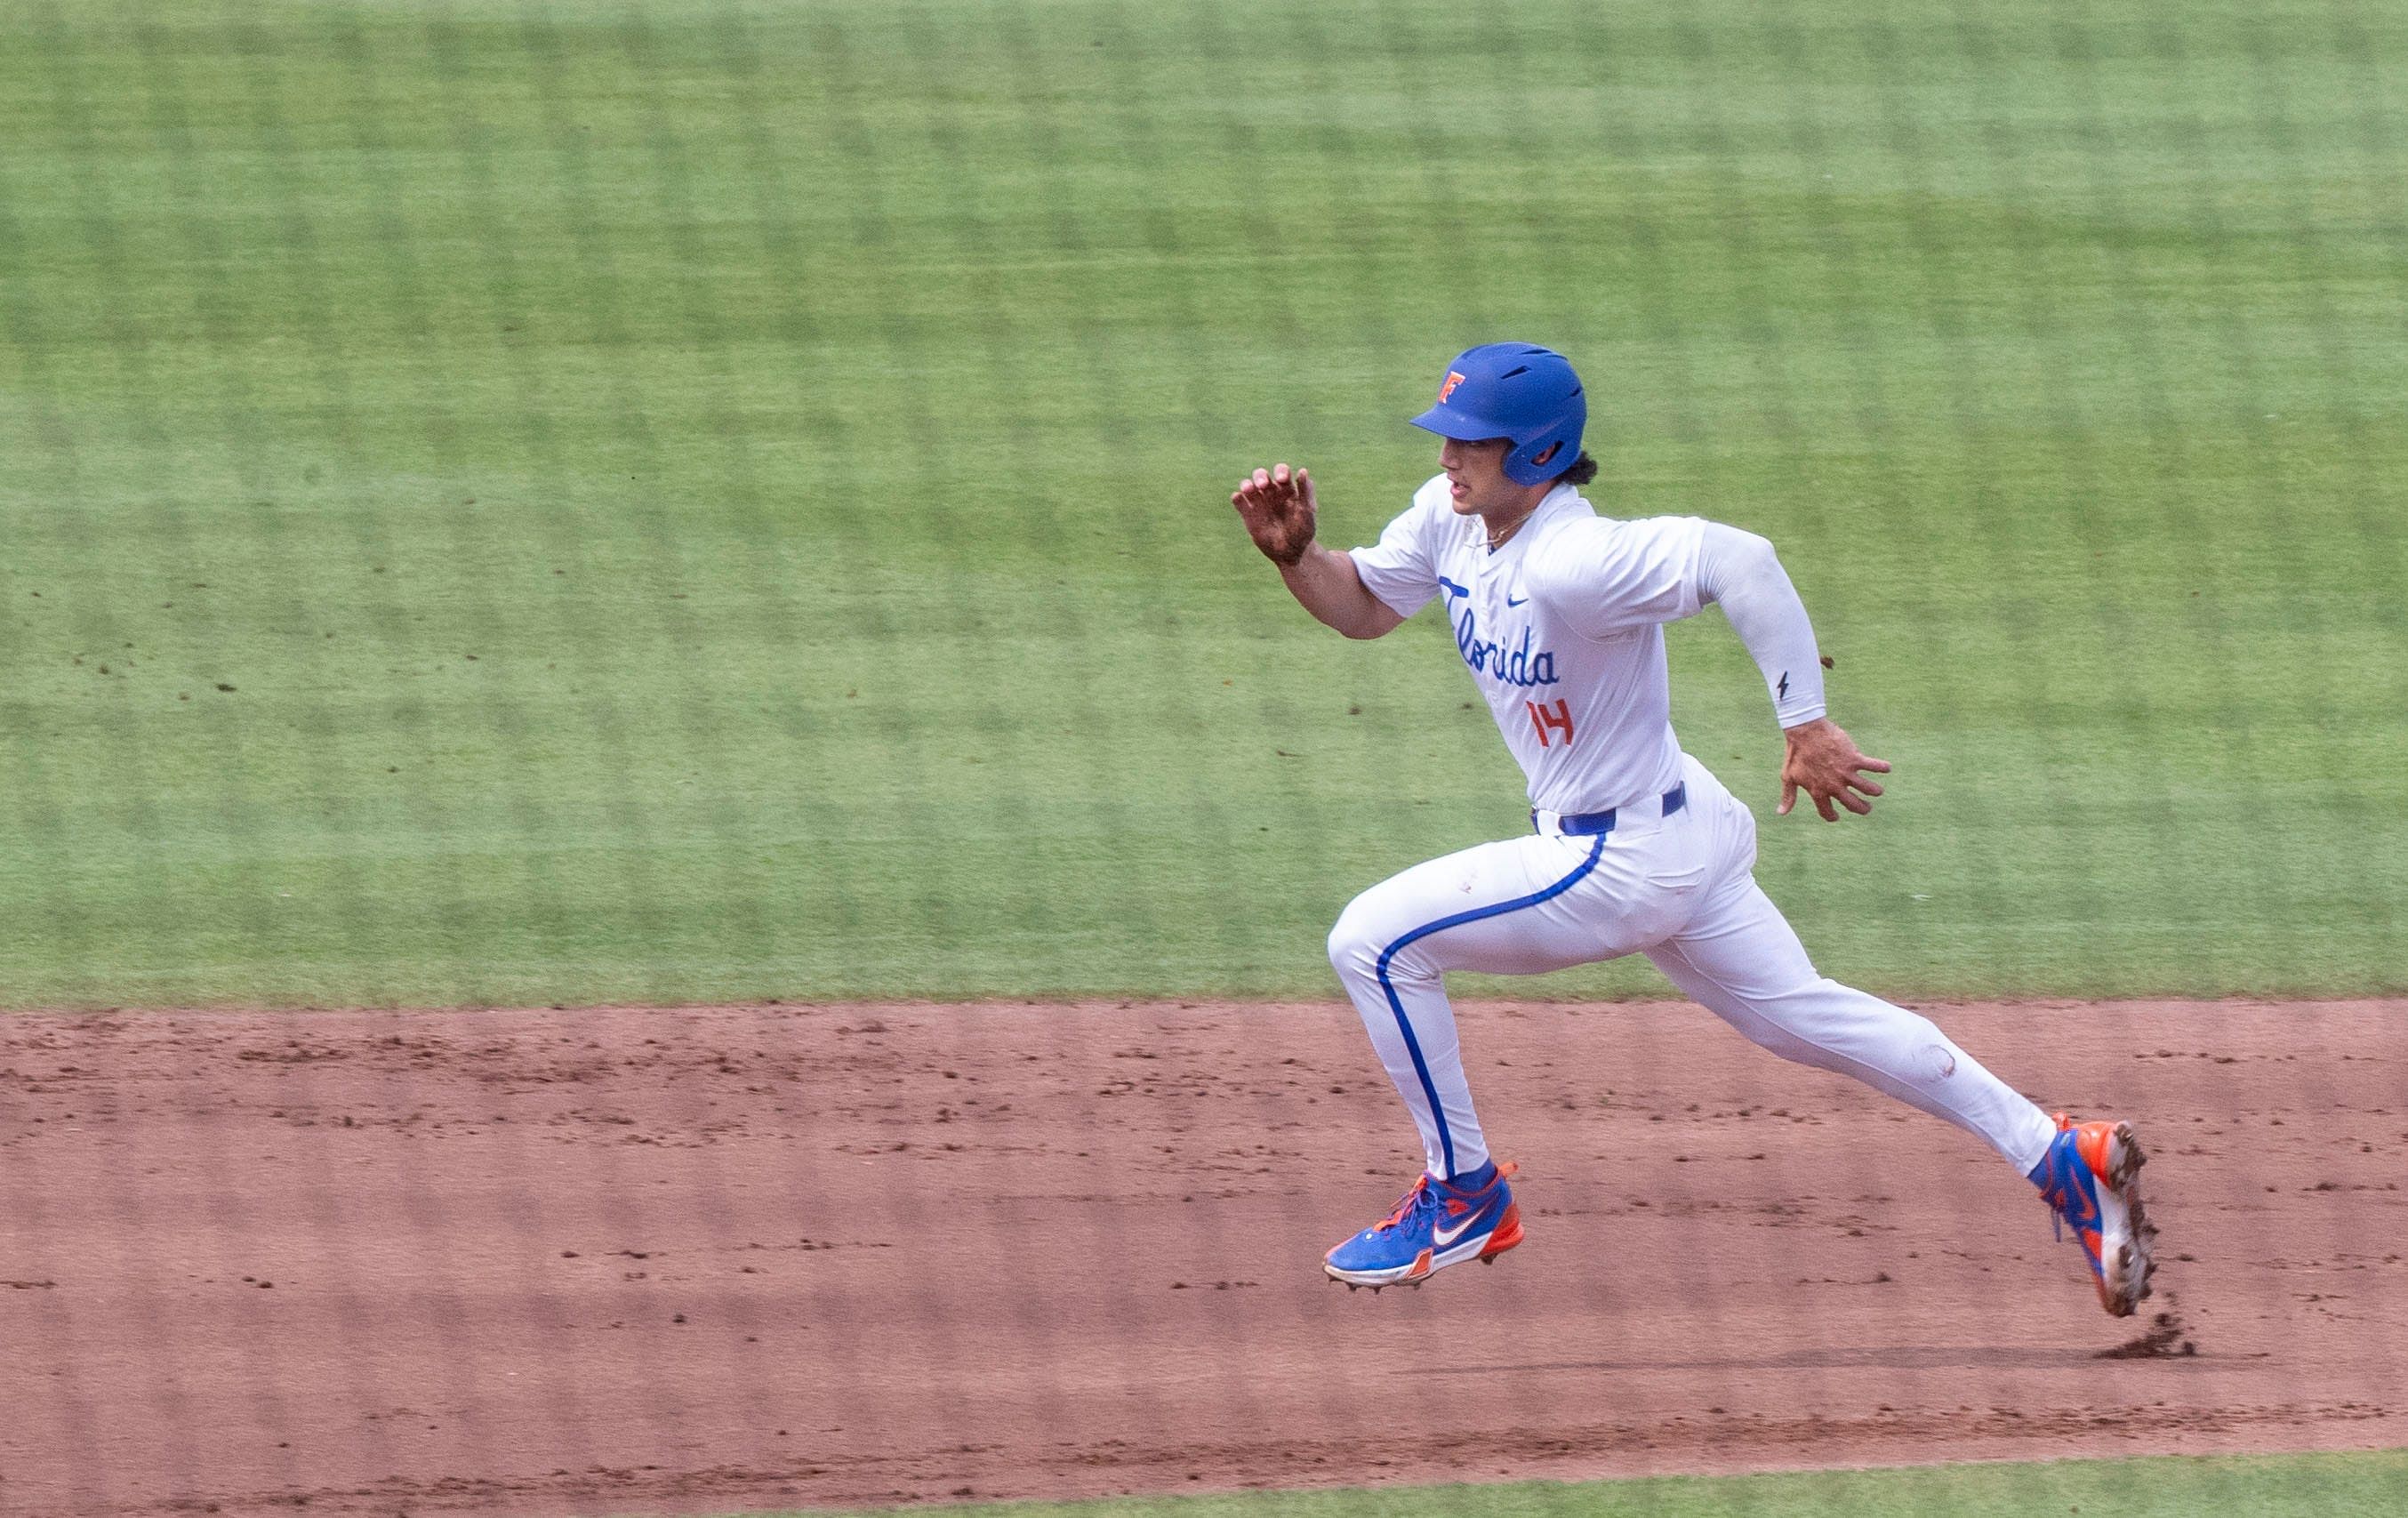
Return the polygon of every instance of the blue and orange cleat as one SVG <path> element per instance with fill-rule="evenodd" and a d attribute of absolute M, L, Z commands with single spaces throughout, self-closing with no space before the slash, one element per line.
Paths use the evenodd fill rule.
<path fill-rule="evenodd" d="M 2149 1294 L 2156 1228 L 2147 1221 L 2135 1181 L 2145 1158 L 2128 1123 L 2103 1121 L 2077 1124 L 2065 1114 L 2055 1114 L 2058 1131 L 2046 1155 L 2029 1175 L 2055 1213 L 2059 1237 L 2071 1225 L 2086 1256 L 2101 1304 L 2112 1316 L 2129 1316 Z"/>
<path fill-rule="evenodd" d="M 1329 1277 L 1353 1288 L 1420 1283 L 1438 1269 L 1474 1259 L 1487 1262 L 1523 1241 L 1519 1212 L 1507 1180 L 1517 1167 L 1493 1162 L 1451 1181 L 1423 1174 L 1383 1222 L 1345 1240 L 1326 1253 L 1324 1268 Z"/>

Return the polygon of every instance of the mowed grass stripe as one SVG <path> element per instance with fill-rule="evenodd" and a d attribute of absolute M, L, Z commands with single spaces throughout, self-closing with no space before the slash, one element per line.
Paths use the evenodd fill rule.
<path fill-rule="evenodd" d="M 1794 1518 L 2033 1518 L 2037 1514 L 2081 1514 L 2090 1518 L 2388 1518 L 2408 1502 L 2408 1452 L 2267 1456 L 2165 1457 L 1781 1473 L 1735 1477 L 1688 1477 L 1302 1492 L 1285 1491 L 1191 1497 L 1127 1498 L 1069 1503 L 961 1503 L 917 1510 L 960 1518 L 1730 1518 L 1759 1514 Z"/>
<path fill-rule="evenodd" d="M 1664 17 L 1530 0 L 1492 7 L 1473 36 L 1441 6 L 1227 4 L 388 5 L 176 0 L 135 9 L 28 6 L 0 19 L 0 1005 L 386 1004 L 1073 994 L 1326 994 L 1322 935 L 1351 894 L 1410 862 L 1523 827 L 1519 780 L 1430 616 L 1376 647 L 1343 644 L 1290 606 L 1223 504 L 1240 467 L 1285 456 L 1314 465 L 1331 542 L 1368 540 L 1433 464 L 1410 415 L 1448 353 L 1501 332 L 1555 342 L 1590 375 L 1609 513 L 1703 512 L 1774 537 L 1836 662 L 1836 715 L 1899 771 L 1870 823 L 1770 823 L 1778 745 L 1756 675 L 1713 613 L 1675 631 L 1676 715 L 1688 744 L 1767 815 L 1761 874 L 1829 971 L 1899 995 L 2399 991 L 2408 818 L 2386 783 L 2408 727 L 2402 234 L 2393 191 L 2408 163 L 2408 24 L 2393 7 L 2203 3 L 2143 20 L 2028 0 L 1963 14 L 1710 3 Z M 1551 979 L 1564 995 L 1661 992 L 1644 966 Z"/>

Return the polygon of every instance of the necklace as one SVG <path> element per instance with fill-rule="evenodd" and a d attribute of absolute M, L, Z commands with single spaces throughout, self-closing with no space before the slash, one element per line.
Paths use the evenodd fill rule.
<path fill-rule="evenodd" d="M 1486 546 L 1492 553 L 1509 541 L 1529 519 L 1533 511 L 1526 511 L 1500 531 L 1492 528 L 1488 534 Z"/>

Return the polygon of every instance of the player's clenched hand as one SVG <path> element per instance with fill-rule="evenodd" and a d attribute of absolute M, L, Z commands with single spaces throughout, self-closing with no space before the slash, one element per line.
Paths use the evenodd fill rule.
<path fill-rule="evenodd" d="M 1282 463 L 1268 470 L 1259 468 L 1240 483 L 1231 499 L 1257 548 L 1280 566 L 1292 567 L 1301 560 L 1314 539 L 1317 507 L 1309 471 Z"/>
<path fill-rule="evenodd" d="M 1800 789 L 1812 797 L 1824 821 L 1837 821 L 1833 801 L 1860 815 L 1871 810 L 1869 798 L 1883 795 L 1882 785 L 1865 777 L 1865 772 L 1887 774 L 1892 766 L 1887 762 L 1865 755 L 1843 730 L 1824 718 L 1784 730 L 1786 745 L 1779 815 L 1788 815 Z"/>

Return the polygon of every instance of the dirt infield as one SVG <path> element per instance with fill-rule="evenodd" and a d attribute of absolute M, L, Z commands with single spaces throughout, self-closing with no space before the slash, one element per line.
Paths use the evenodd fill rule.
<path fill-rule="evenodd" d="M 0 1020 L 0 1512 L 30 1514 L 666 1511 L 2107 1454 L 2366 1447 L 2408 1444 L 2408 1230 L 2399 1154 L 2408 1124 L 2408 1005 L 2364 1003 L 1935 1008 L 1958 1038 L 2043 1101 L 2140 1124 L 2176 1321 L 2107 1320 L 2031 1192 L 1971 1138 L 1830 1076 L 1777 1063 L 1685 1004 L 1469 1007 L 1465 1036 L 1493 1138 L 1520 1163 L 1529 1243 L 1492 1269 L 1456 1269 L 1425 1290 L 1350 1295 L 1319 1278 L 1320 1250 L 1381 1212 L 1414 1169 L 1409 1124 L 1342 1006 L 1134 1005 L 19 1016 Z"/>

